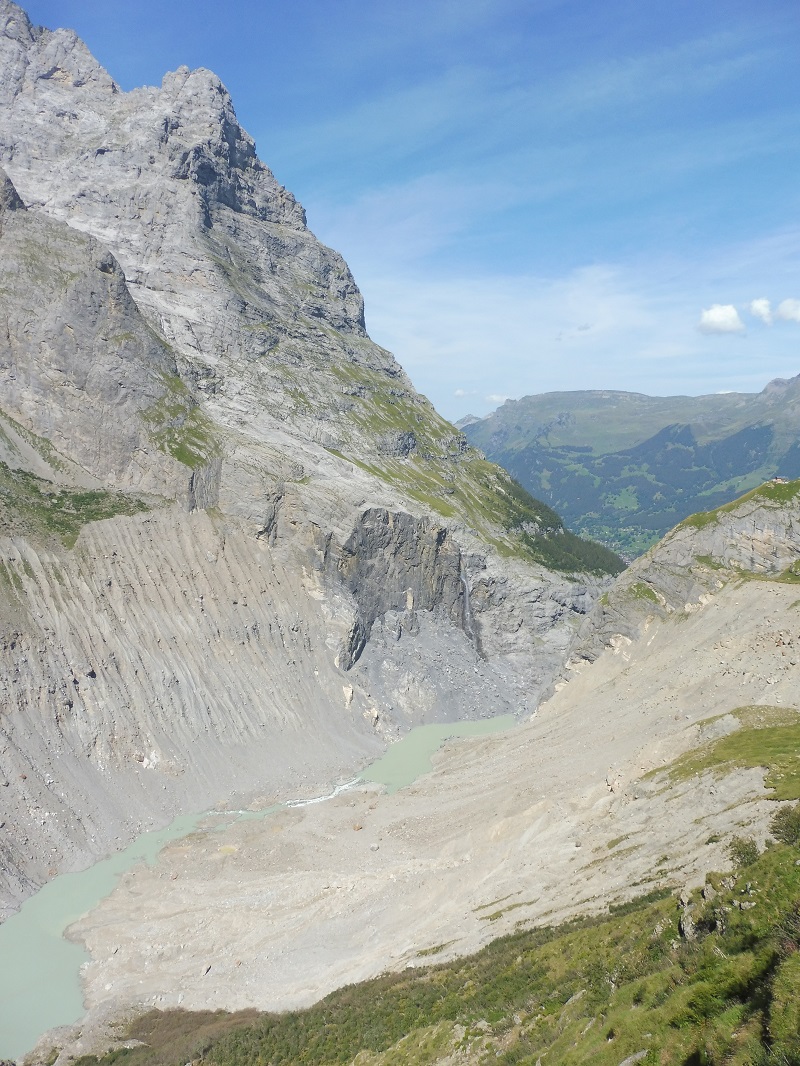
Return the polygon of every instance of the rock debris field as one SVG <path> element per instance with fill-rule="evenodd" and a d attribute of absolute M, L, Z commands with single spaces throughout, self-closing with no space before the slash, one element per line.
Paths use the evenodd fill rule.
<path fill-rule="evenodd" d="M 134 1007 L 285 1009 L 309 1004 L 343 983 L 464 953 L 518 926 L 559 921 L 577 912 L 595 910 L 658 886 L 700 884 L 707 870 L 726 868 L 725 842 L 733 834 L 763 837 L 774 807 L 763 787 L 763 771 L 754 768 L 671 783 L 664 773 L 647 776 L 688 750 L 738 728 L 732 709 L 745 705 L 800 706 L 800 681 L 791 661 L 800 633 L 796 590 L 790 585 L 755 580 L 728 584 L 703 605 L 676 618 L 645 620 L 638 639 L 621 638 L 594 663 L 579 669 L 530 722 L 497 736 L 452 742 L 436 758 L 434 772 L 392 796 L 375 786 L 361 786 L 321 803 L 194 834 L 165 848 L 154 867 L 131 870 L 113 894 L 69 931 L 93 956 L 83 975 L 89 1015 L 71 1052 L 92 1048 L 110 1019 Z"/>

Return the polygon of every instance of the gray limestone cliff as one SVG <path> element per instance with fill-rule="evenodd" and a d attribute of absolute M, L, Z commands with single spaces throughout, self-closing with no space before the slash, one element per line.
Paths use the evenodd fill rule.
<path fill-rule="evenodd" d="M 574 660 L 595 659 L 607 645 L 637 638 L 654 618 L 684 618 L 702 607 L 730 582 L 744 582 L 756 577 L 785 582 L 800 582 L 800 481 L 779 481 L 766 483 L 721 508 L 689 517 L 643 556 L 634 562 L 601 597 L 582 623 L 572 653 Z"/>
<path fill-rule="evenodd" d="M 123 93 L 72 31 L 37 29 L 11 0 L 0 0 L 0 423 L 0 822 L 0 902 L 8 909 L 48 877 L 112 850 L 145 826 L 223 802 L 261 802 L 316 790 L 367 761 L 400 731 L 418 722 L 532 711 L 561 669 L 576 629 L 603 585 L 576 556 L 556 574 L 548 562 L 567 539 L 555 516 L 474 451 L 413 387 L 395 359 L 366 336 L 361 296 L 341 255 L 321 245 L 306 226 L 303 210 L 258 158 L 221 82 L 210 72 L 179 69 L 154 86 Z"/>

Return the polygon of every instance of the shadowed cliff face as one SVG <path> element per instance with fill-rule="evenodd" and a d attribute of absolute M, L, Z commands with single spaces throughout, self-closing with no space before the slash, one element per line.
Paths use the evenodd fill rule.
<path fill-rule="evenodd" d="M 554 573 L 543 566 L 549 537 L 565 540 L 558 518 L 483 460 L 413 387 L 395 359 L 366 337 L 361 296 L 343 260 L 309 233 L 302 209 L 259 160 L 218 78 L 206 71 L 168 73 L 161 86 L 123 93 L 72 32 L 35 29 L 15 3 L 0 0 L 0 161 L 9 174 L 0 183 L 0 776 L 10 784 L 0 791 L 0 897 L 7 908 L 53 873 L 81 865 L 181 811 L 318 790 L 367 761 L 390 740 L 417 722 L 531 712 L 562 668 L 574 631 L 603 585 L 597 578 Z"/>
<path fill-rule="evenodd" d="M 166 411 L 180 387 L 174 356 L 147 326 L 130 295 L 122 271 L 112 255 L 90 237 L 34 211 L 26 211 L 12 184 L 0 169 L 0 316 L 5 326 L 0 343 L 0 402 L 4 414 L 72 459 L 96 484 L 106 483 L 118 488 L 188 499 L 192 472 L 157 444 L 179 415 Z M 194 406 L 187 396 L 181 415 L 188 419 Z"/>
<path fill-rule="evenodd" d="M 341 581 L 358 605 L 358 615 L 349 644 L 340 658 L 341 665 L 347 670 L 362 652 L 376 620 L 390 611 L 430 611 L 436 608 L 439 615 L 463 629 L 466 610 L 466 584 L 462 581 L 461 552 L 446 528 L 402 513 L 394 514 L 381 509 L 372 509 L 364 513 L 336 559 L 328 561 L 336 580 Z"/>

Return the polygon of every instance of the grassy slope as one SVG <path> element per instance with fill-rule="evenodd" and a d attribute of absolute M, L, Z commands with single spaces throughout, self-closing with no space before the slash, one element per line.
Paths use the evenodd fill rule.
<path fill-rule="evenodd" d="M 122 514 L 130 515 L 147 509 L 147 505 L 135 497 L 126 494 L 95 490 L 78 490 L 58 489 L 53 484 L 25 471 L 10 469 L 5 463 L 0 463 L 0 534 L 23 536 L 35 539 L 56 537 L 69 549 L 73 546 L 83 525 Z"/>
<path fill-rule="evenodd" d="M 384 373 L 351 362 L 335 364 L 330 372 L 348 394 L 348 418 L 365 437 L 388 442 L 402 438 L 413 443 L 405 455 L 392 454 L 390 449 L 366 459 L 356 448 L 336 452 L 445 518 L 455 518 L 474 529 L 504 555 L 516 555 L 560 571 L 617 574 L 625 567 L 621 559 L 608 548 L 568 532 L 558 514 L 511 478 L 506 471 L 481 457 L 447 421 L 439 416 L 427 400 L 416 393 L 394 387 Z"/>
<path fill-rule="evenodd" d="M 734 511 L 742 504 L 749 501 L 774 503 L 779 505 L 787 503 L 796 498 L 800 493 L 800 479 L 782 483 L 774 483 L 770 482 L 761 484 L 743 495 L 717 508 L 688 516 L 680 525 L 700 529 L 717 521 L 720 515 Z"/>
<path fill-rule="evenodd" d="M 176 375 L 161 374 L 161 381 L 165 391 L 159 400 L 150 408 L 143 413 L 143 419 L 148 428 L 150 437 L 159 449 L 193 470 L 200 468 L 221 453 L 214 423 L 202 412 L 186 386 Z"/>
<path fill-rule="evenodd" d="M 355 1063 L 359 1066 L 397 1066 L 434 1063 L 457 1051 L 465 1062 L 574 1064 L 616 1065 L 641 1052 L 643 1063 L 800 1064 L 800 850 L 775 844 L 736 875 L 710 874 L 705 893 L 695 892 L 690 906 L 697 939 L 686 939 L 679 925 L 683 910 L 666 888 L 601 915 L 579 919 L 558 928 L 524 929 L 497 940 L 473 956 L 439 965 L 393 974 L 339 990 L 309 1010 L 257 1017 L 153 1011 L 134 1022 L 129 1034 L 143 1044 L 114 1052 L 100 1062 L 121 1061 L 126 1066 L 177 1066 L 201 1058 L 218 1066 L 287 1066 Z M 789 708 L 740 708 L 741 729 L 677 761 L 665 774 L 689 776 L 711 768 L 764 765 L 777 798 L 800 796 L 800 715 Z M 97 1060 L 89 1056 L 75 1066 L 93 1066 Z"/>
<path fill-rule="evenodd" d="M 25 469 L 0 461 L 0 535 L 24 537 L 35 541 L 56 540 L 69 549 L 73 547 L 82 527 L 88 523 L 121 515 L 132 515 L 148 509 L 148 505 L 134 495 L 119 492 L 62 487 Z M 0 444 L 4 444 L 8 454 L 21 462 L 21 456 L 3 427 L 5 422 L 54 470 L 69 477 L 73 465 L 62 456 L 47 439 L 38 436 L 4 413 L 0 418 Z"/>
<path fill-rule="evenodd" d="M 686 754 L 671 767 L 669 772 L 671 779 L 687 779 L 710 769 L 722 773 L 734 767 L 768 767 L 764 785 L 773 790 L 773 798 L 781 800 L 800 800 L 800 717 L 795 709 L 757 705 L 738 709 L 732 712 L 742 724 L 735 732 Z"/>
<path fill-rule="evenodd" d="M 473 957 L 407 974 L 391 975 L 340 990 L 307 1011 L 250 1018 L 151 1012 L 134 1023 L 129 1034 L 144 1045 L 116 1052 L 100 1062 L 124 1062 L 126 1066 L 177 1066 L 201 1057 L 220 1066 L 278 1066 L 355 1063 L 367 1066 L 435 1063 L 453 1051 L 469 1052 L 463 1061 L 501 1063 L 588 1063 L 617 1066 L 629 1056 L 645 1051 L 644 1063 L 800 1063 L 797 990 L 800 985 L 800 871 L 796 849 L 776 844 L 736 877 L 710 876 L 718 894 L 707 902 L 696 892 L 692 916 L 699 938 L 687 941 L 679 933 L 680 911 L 674 898 L 644 897 L 605 916 L 578 920 L 560 928 L 523 931 L 493 942 Z M 97 1061 L 88 1056 L 75 1066 L 90 1066 Z"/>

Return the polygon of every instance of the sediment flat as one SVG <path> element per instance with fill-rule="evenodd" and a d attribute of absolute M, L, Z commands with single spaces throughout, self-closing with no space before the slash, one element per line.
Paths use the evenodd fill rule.
<path fill-rule="evenodd" d="M 505 734 L 450 743 L 435 759 L 433 772 L 393 796 L 367 785 L 320 803 L 190 836 L 165 848 L 154 867 L 130 871 L 116 891 L 69 932 L 87 944 L 92 959 L 83 976 L 89 1014 L 73 1052 L 93 1046 L 104 1020 L 138 1007 L 286 1009 L 310 1004 L 336 987 L 392 969 L 418 966 L 468 952 L 521 924 L 547 924 L 668 884 L 697 884 L 710 869 L 726 868 L 725 839 L 735 832 L 762 839 L 774 807 L 763 787 L 763 770 L 752 769 L 673 782 L 655 772 L 685 751 L 738 726 L 730 711 L 743 705 L 800 706 L 800 679 L 792 664 L 793 642 L 800 642 L 795 587 L 755 580 L 724 587 L 715 597 L 677 619 L 651 620 L 633 643 L 621 638 L 559 690 L 531 721 Z"/>

